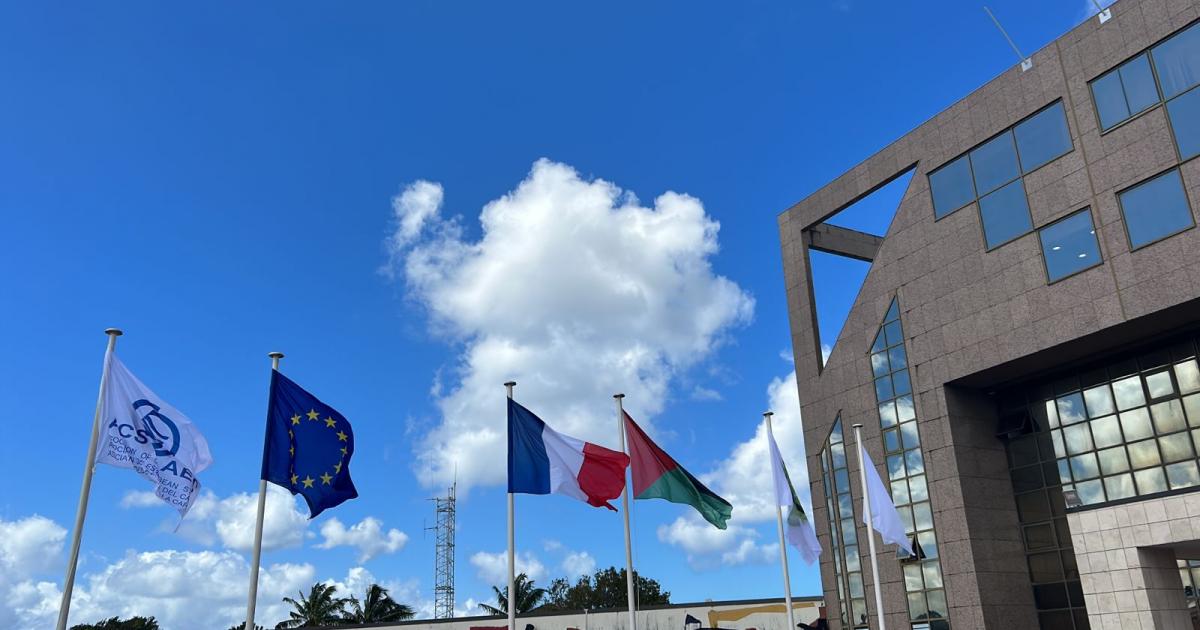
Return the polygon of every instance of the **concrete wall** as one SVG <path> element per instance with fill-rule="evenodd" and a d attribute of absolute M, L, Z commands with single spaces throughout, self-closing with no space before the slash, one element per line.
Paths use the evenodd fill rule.
<path fill-rule="evenodd" d="M 1124 324 L 1135 329 L 1148 317 L 1200 299 L 1200 230 L 1194 229 L 1131 252 L 1115 192 L 1180 163 L 1162 106 L 1108 132 L 1100 132 L 1087 82 L 1200 17 L 1199 0 L 1121 0 L 1112 6 L 1113 19 L 1102 26 L 1092 18 L 1034 54 L 1031 71 L 1014 67 L 779 215 L 788 303 L 818 534 L 825 549 L 831 549 L 818 455 L 839 412 L 846 426 L 863 423 L 865 447 L 876 462 L 884 462 L 867 350 L 894 294 L 899 297 L 936 527 L 939 535 L 951 622 L 956 628 L 1037 627 L 1031 590 L 1019 560 L 1011 486 L 1002 471 L 1003 451 L 994 438 L 981 387 L 1018 363 L 1025 369 L 1045 368 L 1076 353 L 1102 350 L 1110 331 Z M 1058 99 L 1063 100 L 1074 150 L 1024 177 L 1035 231 L 987 253 L 975 203 L 935 222 L 927 173 Z M 916 170 L 826 366 L 821 365 L 805 231 L 910 167 Z M 1090 206 L 1104 264 L 1053 284 L 1047 283 L 1036 228 Z M 886 561 L 880 575 L 889 627 L 907 627 L 901 569 L 896 561 Z M 1181 170 L 1194 215 L 1200 207 L 1200 159 L 1182 163 Z M 822 556 L 822 583 L 827 600 L 836 600 L 832 555 Z M 920 89 L 921 73 L 935 71 L 936 64 L 914 74 L 914 89 Z M 974 393 L 946 386 L 971 381 Z M 867 571 L 869 603 L 876 578 Z M 857 479 L 857 462 L 852 459 L 850 476 Z M 1035 356 L 1043 363 L 1019 363 Z"/>

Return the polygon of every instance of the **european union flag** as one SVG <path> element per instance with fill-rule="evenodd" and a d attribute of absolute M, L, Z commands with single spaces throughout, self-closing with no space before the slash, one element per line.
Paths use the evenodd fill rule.
<path fill-rule="evenodd" d="M 272 373 L 267 428 L 261 478 L 302 495 L 308 504 L 311 518 L 358 495 L 350 475 L 349 464 L 354 451 L 354 438 L 350 423 L 340 414 L 276 370 Z"/>

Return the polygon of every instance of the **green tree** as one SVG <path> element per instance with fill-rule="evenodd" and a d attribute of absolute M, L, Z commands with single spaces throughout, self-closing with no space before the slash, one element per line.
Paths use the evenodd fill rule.
<path fill-rule="evenodd" d="M 411 607 L 397 602 L 391 598 L 386 589 L 377 584 L 371 584 L 368 588 L 362 603 L 353 596 L 348 601 L 349 612 L 344 616 L 343 621 L 353 623 L 388 622 L 405 620 L 414 617 L 414 612 Z"/>
<path fill-rule="evenodd" d="M 345 607 L 349 600 L 336 597 L 336 587 L 321 583 L 316 583 L 312 587 L 307 598 L 301 591 L 299 600 L 284 598 L 284 602 L 292 605 L 293 609 L 290 613 L 290 619 L 283 621 L 276 625 L 277 629 L 312 627 L 335 625 L 341 621 L 345 614 Z"/>
<path fill-rule="evenodd" d="M 124 620 L 114 617 L 92 624 L 81 624 L 72 626 L 70 630 L 159 630 L 159 625 L 154 617 L 134 617 Z"/>
<path fill-rule="evenodd" d="M 551 583 L 546 600 L 546 607 L 561 610 L 602 609 L 627 609 L 627 595 L 626 570 L 612 567 L 596 571 L 592 576 L 581 576 L 573 586 L 566 578 L 558 578 Z M 668 604 L 670 593 L 663 590 L 660 584 L 655 580 L 642 576 L 635 572 L 635 593 L 639 606 Z"/>
<path fill-rule="evenodd" d="M 546 595 L 546 589 L 536 587 L 533 581 L 528 578 L 526 574 L 522 573 L 515 578 L 516 605 L 515 609 L 518 614 L 524 613 L 539 607 Z M 497 598 L 498 606 L 494 607 L 486 604 L 481 604 L 482 608 L 492 614 L 508 614 L 508 601 L 507 586 L 503 590 L 493 585 L 493 590 Z"/>

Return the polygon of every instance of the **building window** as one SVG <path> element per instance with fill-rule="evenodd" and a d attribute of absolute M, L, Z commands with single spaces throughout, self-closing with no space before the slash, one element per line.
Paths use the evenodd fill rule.
<path fill-rule="evenodd" d="M 1073 147 L 1062 101 L 1056 101 L 998 135 L 929 174 L 929 180 L 936 218 L 941 218 L 977 200 L 987 247 L 992 249 L 1031 231 L 1032 225 L 1022 175 L 1027 174 L 1069 152 Z"/>
<path fill-rule="evenodd" d="M 965 155 L 931 173 L 929 177 L 936 217 L 941 218 L 959 209 L 975 200 L 976 196 L 969 162 Z"/>
<path fill-rule="evenodd" d="M 1200 82 L 1200 25 L 1193 25 L 1154 47 L 1151 52 L 1159 78 L 1164 99 L 1170 99 Z"/>
<path fill-rule="evenodd" d="M 1185 160 L 1200 154 L 1200 88 L 1195 88 L 1168 103 L 1167 108 L 1176 142 L 1181 159 Z"/>
<path fill-rule="evenodd" d="M 830 539 L 840 606 L 841 623 L 843 628 L 868 628 L 868 616 L 857 537 L 857 530 L 841 418 L 837 417 L 826 446 L 820 453 L 824 493 L 829 521 Z M 852 626 L 848 620 L 854 620 Z"/>
<path fill-rule="evenodd" d="M 1147 54 L 1142 54 L 1116 68 L 1092 82 L 1092 91 L 1102 129 L 1106 130 L 1157 104 L 1160 100 Z"/>
<path fill-rule="evenodd" d="M 983 231 L 987 249 L 993 249 L 1032 230 L 1032 222 L 1022 180 L 1016 180 L 980 200 L 979 206 Z"/>
<path fill-rule="evenodd" d="M 1127 228 L 1131 248 L 1138 248 L 1194 226 L 1194 222 L 1178 169 L 1174 169 L 1119 193 L 1118 197 Z"/>
<path fill-rule="evenodd" d="M 1090 210 L 1086 208 L 1061 220 L 1040 229 L 1039 234 L 1049 282 L 1053 282 L 1100 264 L 1101 256 L 1092 221 Z"/>
<path fill-rule="evenodd" d="M 1028 173 L 1045 164 L 1069 152 L 1072 146 L 1069 130 L 1067 126 L 1065 113 L 1061 102 L 1057 102 L 1014 127 L 1015 138 L 1023 172 Z"/>
<path fill-rule="evenodd" d="M 913 543 L 914 557 L 900 550 L 902 568 L 912 629 L 945 630 L 949 629 L 948 612 L 924 461 L 913 401 L 913 387 L 908 365 L 897 299 L 893 298 L 870 351 L 870 359 L 876 391 L 880 424 L 892 499 Z"/>

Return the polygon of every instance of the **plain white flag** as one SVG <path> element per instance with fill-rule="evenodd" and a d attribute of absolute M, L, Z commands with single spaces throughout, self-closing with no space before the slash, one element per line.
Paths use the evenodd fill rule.
<path fill-rule="evenodd" d="M 773 430 L 768 426 L 768 438 L 777 506 L 788 508 L 786 534 L 787 540 L 800 551 L 802 557 L 807 564 L 813 564 L 818 560 L 821 550 L 817 537 L 793 487 L 773 435 Z"/>
<path fill-rule="evenodd" d="M 102 406 L 103 438 L 98 446 L 96 463 L 104 463 L 123 468 L 131 468 L 155 485 L 155 495 L 180 512 L 182 518 L 194 502 L 200 487 L 197 475 L 213 462 L 206 440 L 187 417 L 157 396 L 131 373 L 115 355 L 109 355 L 109 373 Z"/>
<path fill-rule="evenodd" d="M 865 467 L 867 488 L 865 490 L 869 499 L 872 513 L 872 523 L 867 523 L 864 511 L 863 520 L 864 525 L 870 525 L 878 532 L 885 543 L 895 544 L 906 551 L 911 555 L 913 551 L 903 523 L 893 503 L 889 492 L 882 482 L 874 465 L 865 449 L 859 448 L 862 458 L 861 463 Z"/>

